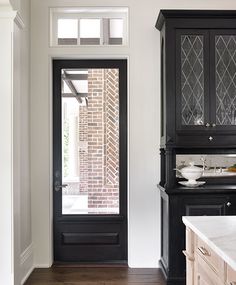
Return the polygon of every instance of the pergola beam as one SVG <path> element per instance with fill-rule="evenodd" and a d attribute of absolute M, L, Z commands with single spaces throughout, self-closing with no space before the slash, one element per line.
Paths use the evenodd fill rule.
<path fill-rule="evenodd" d="M 68 80 L 86 80 L 88 79 L 88 75 L 86 74 L 72 74 L 64 73 L 62 76 L 63 79 Z"/>
<path fill-rule="evenodd" d="M 79 94 L 71 81 L 72 80 L 67 79 L 67 74 L 64 70 L 64 75 L 62 75 L 62 78 L 66 83 L 73 95 L 75 96 L 79 103 L 82 103 L 82 100 L 79 96 Z"/>

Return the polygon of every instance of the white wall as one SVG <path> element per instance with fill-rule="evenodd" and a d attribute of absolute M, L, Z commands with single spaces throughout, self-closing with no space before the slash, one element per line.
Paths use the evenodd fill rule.
<path fill-rule="evenodd" d="M 1 124 L 0 128 L 3 135 L 0 142 L 1 156 L 1 163 L 0 168 L 3 193 L 1 193 L 1 200 L 2 204 L 0 210 L 2 224 L 0 229 L 5 233 L 1 237 L 0 242 L 4 249 L 0 248 L 3 265 L 0 257 L 0 284 L 13 284 L 18 285 L 24 281 L 31 271 L 33 267 L 33 252 L 31 228 L 31 207 L 30 184 L 30 161 L 29 156 L 30 152 L 29 117 L 29 79 L 30 75 L 29 71 L 30 43 L 29 39 L 30 17 L 29 13 L 30 9 L 29 0 L 16 1 L 20 5 L 12 7 L 10 1 L 0 1 L 0 32 L 2 40 L 0 53 L 1 55 L 1 67 L 0 71 L 1 79 Z M 14 10 L 18 7 L 18 11 Z"/>
<path fill-rule="evenodd" d="M 29 0 L 21 0 L 21 14 L 24 22 L 25 28 L 21 31 L 20 54 L 20 63 L 21 85 L 20 83 L 21 99 L 20 103 L 21 109 L 21 114 L 20 118 L 21 122 L 21 140 L 20 144 L 21 150 L 21 167 L 20 165 L 21 173 L 21 179 L 20 183 L 21 189 L 21 253 L 30 245 L 32 241 L 31 232 L 31 207 L 30 184 L 30 161 L 29 157 L 30 151 L 30 139 L 29 132 L 30 128 L 29 115 L 29 100 L 30 102 L 29 89 L 30 85 L 29 84 L 30 74 L 29 70 L 30 66 L 29 62 L 30 50 L 29 36 L 30 32 L 30 22 L 29 11 L 30 9 Z"/>
<path fill-rule="evenodd" d="M 52 225 L 51 214 L 52 204 L 51 197 L 52 193 L 51 180 L 52 155 L 51 148 L 52 144 L 51 113 L 51 68 L 50 63 L 51 57 L 67 57 L 78 58 L 83 57 L 87 58 L 98 57 L 112 58 L 117 56 L 122 57 L 129 56 L 129 189 L 129 227 L 128 262 L 131 267 L 157 267 L 160 254 L 160 240 L 159 195 L 156 185 L 159 179 L 159 152 L 158 148 L 159 144 L 159 62 L 159 33 L 154 27 L 160 9 L 168 8 L 205 9 L 231 9 L 236 8 L 235 0 L 216 0 L 212 1 L 200 0 L 149 0 L 145 1 L 129 0 L 82 0 L 78 1 L 72 0 L 50 0 L 46 1 L 31 0 L 31 11 L 32 26 L 31 35 L 31 70 L 32 74 L 31 87 L 31 175 L 33 218 L 33 238 L 35 246 L 35 264 L 39 266 L 49 266 L 52 261 L 52 254 L 51 229 Z M 64 6 L 78 6 L 128 6 L 130 10 L 130 43 L 128 47 L 91 47 L 69 48 L 49 48 L 49 7 Z"/>
<path fill-rule="evenodd" d="M 20 278 L 23 282 L 32 270 L 33 266 L 33 245 L 32 240 L 31 217 L 31 200 L 30 177 L 30 114 L 29 116 L 30 110 L 30 0 L 20 0 L 18 4 L 20 14 L 24 23 L 24 28 L 20 32 L 19 54 L 20 58 L 20 109 L 19 119 L 20 123 L 20 141 L 19 145 L 20 149 L 20 263 L 21 273 Z"/>
<path fill-rule="evenodd" d="M 129 265 L 136 267 L 156 267 L 158 263 L 159 251 L 159 223 L 158 210 L 159 200 L 156 185 L 158 181 L 158 81 L 158 46 L 159 38 L 154 26 L 157 15 L 157 10 L 150 8 L 143 16 L 143 5 L 134 1 L 120 0 L 119 2 L 104 0 L 99 2 L 102 6 L 117 5 L 130 6 L 130 46 L 121 48 L 113 47 L 107 48 L 103 47 L 59 48 L 49 48 L 48 38 L 49 24 L 49 12 L 48 7 L 60 5 L 64 6 L 71 5 L 76 5 L 77 1 L 45 1 L 33 0 L 31 4 L 32 29 L 31 34 L 32 65 L 31 63 L 32 78 L 31 85 L 32 89 L 31 110 L 31 158 L 32 172 L 33 218 L 33 236 L 35 247 L 35 265 L 49 265 L 51 261 L 50 251 L 51 245 L 50 229 L 51 225 L 50 217 L 51 197 L 51 141 L 51 92 L 50 77 L 51 73 L 50 56 L 60 57 L 69 56 L 73 58 L 84 57 L 88 58 L 101 56 L 106 58 L 121 57 L 129 57 L 130 90 L 129 95 L 129 219 Z M 82 5 L 98 5 L 98 1 L 84 1 L 78 2 Z"/>
<path fill-rule="evenodd" d="M 26 248 L 32 243 L 31 232 L 31 206 L 29 184 L 30 179 L 29 170 L 29 116 L 26 118 L 24 114 L 29 114 L 29 72 L 29 36 L 29 4 L 29 0 L 23 0 L 24 4 L 18 14 L 13 10 L 9 3 L 4 2 L 4 6 L 0 6 L 0 37 L 5 40 L 1 42 L 0 53 L 1 66 L 0 70 L 1 92 L 0 127 L 2 136 L 0 142 L 0 152 L 1 160 L 0 164 L 1 182 L 2 188 L 0 214 L 1 216 L 0 225 L 2 233 L 0 237 L 0 284 L 19 285 L 25 276 L 33 266 L 33 259 L 30 254 L 23 254 Z M 20 13 L 21 12 L 28 25 L 28 29 L 23 30 L 23 22 Z"/>
<path fill-rule="evenodd" d="M 1 64 L 0 68 L 1 88 L 0 98 L 1 102 L 0 109 L 0 133 L 2 134 L 0 142 L 0 154 L 1 192 L 0 223 L 1 233 L 5 233 L 0 235 L 0 277 L 1 283 L 10 285 L 13 284 L 14 276 L 13 272 L 14 248 L 14 240 L 13 223 L 14 219 L 13 214 L 13 197 L 14 193 L 13 188 L 13 163 L 12 159 L 13 155 L 13 124 L 12 111 L 13 105 L 12 82 L 12 65 L 13 61 L 12 44 L 13 22 L 14 14 L 7 14 L 0 10 L 0 37 L 5 39 L 0 46 L 0 60 Z"/>

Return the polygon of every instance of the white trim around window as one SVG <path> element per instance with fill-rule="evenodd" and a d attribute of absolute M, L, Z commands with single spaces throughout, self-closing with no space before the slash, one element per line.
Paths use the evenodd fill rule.
<path fill-rule="evenodd" d="M 128 7 L 64 7 L 59 8 L 50 8 L 50 47 L 58 47 L 63 46 L 69 47 L 88 46 L 92 45 L 99 46 L 128 46 L 128 18 L 129 12 Z M 85 38 L 81 39 L 80 30 L 80 20 L 84 19 L 96 19 L 100 20 L 100 37 L 90 38 Z M 58 37 L 58 19 L 73 19 L 77 20 L 77 34 L 76 38 L 60 39 Z M 112 38 L 110 36 L 110 20 L 115 20 L 119 19 L 123 22 L 122 31 L 122 37 Z"/>

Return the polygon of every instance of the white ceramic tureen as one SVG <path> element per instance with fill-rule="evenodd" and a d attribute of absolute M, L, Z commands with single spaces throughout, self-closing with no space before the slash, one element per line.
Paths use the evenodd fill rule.
<path fill-rule="evenodd" d="M 190 162 L 189 164 L 190 166 L 185 167 L 180 170 L 178 169 L 174 169 L 181 173 L 181 176 L 186 179 L 188 180 L 188 184 L 197 184 L 197 182 L 196 180 L 200 178 L 202 176 L 203 172 L 203 168 L 198 167 L 194 165 L 194 162 Z"/>

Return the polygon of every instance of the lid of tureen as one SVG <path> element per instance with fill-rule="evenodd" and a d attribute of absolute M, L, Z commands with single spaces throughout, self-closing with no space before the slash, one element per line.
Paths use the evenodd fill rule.
<path fill-rule="evenodd" d="M 202 168 L 195 166 L 193 161 L 191 161 L 190 163 L 189 161 L 189 166 L 182 168 L 181 171 L 198 172 L 199 172 L 203 170 Z"/>

